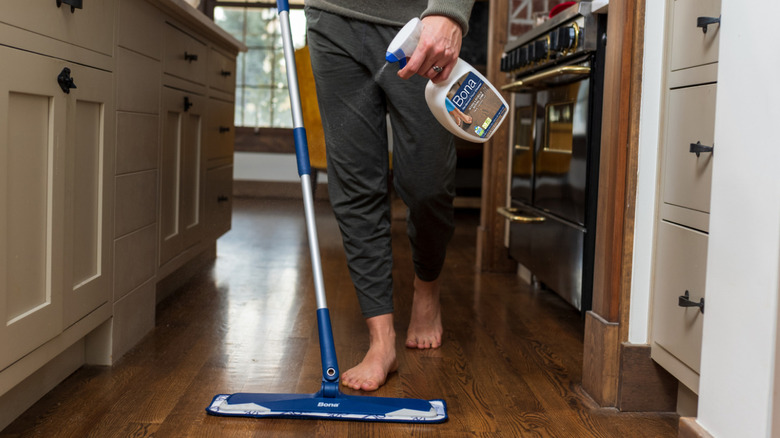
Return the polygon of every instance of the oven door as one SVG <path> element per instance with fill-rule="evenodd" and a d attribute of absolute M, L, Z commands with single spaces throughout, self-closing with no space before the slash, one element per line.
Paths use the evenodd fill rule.
<path fill-rule="evenodd" d="M 587 174 L 590 73 L 590 61 L 586 59 L 576 64 L 554 67 L 517 80 L 503 88 L 513 91 L 514 117 L 513 147 L 511 170 L 511 201 L 527 204 L 580 226 L 585 226 L 585 213 Z"/>

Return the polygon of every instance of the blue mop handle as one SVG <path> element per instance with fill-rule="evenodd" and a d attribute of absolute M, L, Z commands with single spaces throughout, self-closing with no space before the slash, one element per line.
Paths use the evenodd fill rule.
<path fill-rule="evenodd" d="M 330 382 L 338 382 L 339 375 L 331 324 L 327 305 L 315 222 L 311 181 L 311 172 L 305 128 L 303 126 L 303 119 L 297 77 L 297 73 L 289 19 L 289 5 L 287 0 L 277 0 L 287 75 L 294 129 L 293 130 L 298 170 L 301 180 L 304 201 L 304 205 L 317 304 L 317 315 L 323 374 L 323 380 Z"/>

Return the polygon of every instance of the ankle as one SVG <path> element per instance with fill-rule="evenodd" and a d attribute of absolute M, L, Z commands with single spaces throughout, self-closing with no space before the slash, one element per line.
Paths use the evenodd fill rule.
<path fill-rule="evenodd" d="M 394 346 L 396 335 L 393 323 L 393 314 L 391 313 L 365 319 L 366 321 L 369 333 L 369 340 L 370 346 L 382 346 L 387 345 Z"/>

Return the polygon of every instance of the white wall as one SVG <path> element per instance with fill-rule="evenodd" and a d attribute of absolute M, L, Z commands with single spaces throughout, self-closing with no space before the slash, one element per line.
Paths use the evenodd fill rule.
<path fill-rule="evenodd" d="M 633 264 L 629 321 L 629 343 L 646 345 L 649 341 L 648 331 L 649 327 L 652 269 L 652 261 L 656 208 L 657 168 L 659 144 L 659 137 L 663 84 L 663 65 L 665 1 L 647 1 L 645 9 L 644 55 L 642 77 L 641 111 L 639 131 L 639 145 L 635 229 L 633 256 Z"/>
<path fill-rule="evenodd" d="M 760 0 L 722 1 L 720 39 L 714 158 L 706 287 L 706 311 L 704 321 L 698 423 L 717 437 L 771 437 L 772 402 L 777 323 L 778 268 L 780 264 L 780 108 L 779 58 L 773 50 L 764 51 L 768 41 L 775 41 L 776 29 L 758 24 L 757 14 L 763 17 L 780 17 L 780 3 Z"/>
<path fill-rule="evenodd" d="M 241 180 L 265 181 L 288 182 L 299 182 L 300 178 L 298 172 L 295 154 L 260 153 L 236 152 L 234 155 L 234 180 Z M 325 172 L 318 173 L 318 182 L 323 183 L 327 182 L 327 176 Z"/>

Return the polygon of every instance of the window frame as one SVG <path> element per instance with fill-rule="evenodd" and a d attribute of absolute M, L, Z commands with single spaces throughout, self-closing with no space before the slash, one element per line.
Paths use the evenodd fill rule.
<path fill-rule="evenodd" d="M 235 126 L 235 136 L 234 151 L 239 152 L 288 153 L 295 153 L 293 132 L 292 128 L 259 128 Z M 199 8 L 210 20 L 214 21 L 214 7 L 219 6 L 230 7 L 265 8 L 277 9 L 277 3 L 272 1 L 234 1 L 204 0 Z M 303 3 L 295 3 L 291 1 L 289 5 L 290 9 L 303 9 Z"/>

